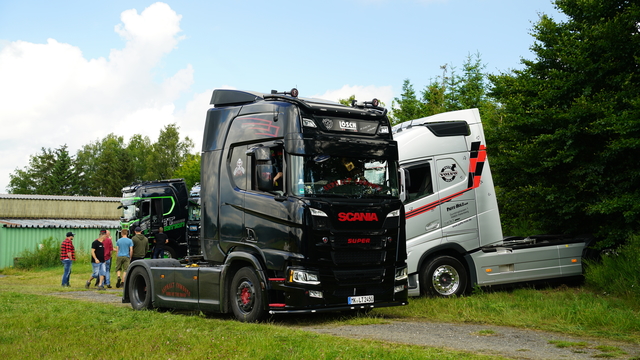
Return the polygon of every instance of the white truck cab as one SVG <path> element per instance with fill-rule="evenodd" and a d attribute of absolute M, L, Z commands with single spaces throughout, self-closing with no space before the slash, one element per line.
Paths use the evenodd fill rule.
<path fill-rule="evenodd" d="M 409 295 L 416 296 L 422 293 L 443 296 L 463 295 L 474 284 L 481 285 L 503 284 L 578 275 L 582 273 L 582 253 L 586 245 L 586 239 L 547 235 L 503 239 L 497 200 L 486 152 L 487 148 L 478 108 L 444 113 L 401 123 L 393 128 L 394 138 L 398 143 L 402 184 L 401 197 L 405 207 L 409 281 Z"/>

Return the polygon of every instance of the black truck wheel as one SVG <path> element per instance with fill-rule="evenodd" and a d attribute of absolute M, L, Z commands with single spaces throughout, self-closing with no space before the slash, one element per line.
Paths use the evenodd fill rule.
<path fill-rule="evenodd" d="M 173 248 L 166 246 L 161 246 L 162 251 L 161 254 L 161 258 L 168 258 L 177 259 L 176 252 Z"/>
<path fill-rule="evenodd" d="M 136 310 L 150 309 L 154 306 L 152 306 L 150 290 L 150 278 L 145 268 L 139 266 L 133 269 L 130 274 L 127 274 L 126 283 L 128 287 L 130 301 L 132 308 Z"/>
<path fill-rule="evenodd" d="M 463 295 L 466 291 L 468 283 L 468 279 L 466 271 L 461 262 L 455 258 L 450 256 L 439 256 L 426 263 L 420 274 L 421 286 L 424 294 L 438 296 L 442 297 L 459 296 Z"/>
<path fill-rule="evenodd" d="M 262 298 L 263 294 L 261 288 L 258 277 L 253 269 L 249 267 L 243 267 L 235 274 L 231 282 L 230 291 L 231 306 L 236 319 L 243 322 L 256 322 L 261 320 L 267 315 L 262 305 Z"/>

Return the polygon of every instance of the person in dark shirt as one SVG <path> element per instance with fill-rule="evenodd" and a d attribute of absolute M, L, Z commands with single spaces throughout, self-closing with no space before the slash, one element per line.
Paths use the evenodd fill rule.
<path fill-rule="evenodd" d="M 155 236 L 155 244 L 153 253 L 152 258 L 155 259 L 162 258 L 163 252 L 164 251 L 163 246 L 169 242 L 168 237 L 163 231 L 163 227 L 158 228 L 158 232 Z"/>
<path fill-rule="evenodd" d="M 99 238 L 95 240 L 92 244 L 91 252 L 91 256 L 93 272 L 90 279 L 85 283 L 85 288 L 89 288 L 91 284 L 91 281 L 95 278 L 98 285 L 98 290 L 105 290 L 103 285 L 106 272 L 104 256 L 104 246 L 103 242 L 107 235 L 106 230 L 101 230 L 100 233 Z"/>

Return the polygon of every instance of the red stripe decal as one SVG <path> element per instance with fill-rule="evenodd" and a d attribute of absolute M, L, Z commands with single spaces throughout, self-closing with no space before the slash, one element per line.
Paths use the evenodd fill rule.
<path fill-rule="evenodd" d="M 478 151 L 473 150 L 470 155 L 469 174 L 473 175 L 473 184 L 469 184 L 470 187 L 462 191 L 453 194 L 436 201 L 420 207 L 410 211 L 406 212 L 405 217 L 407 219 L 420 215 L 456 198 L 467 192 L 480 186 L 481 176 L 480 177 L 482 166 L 487 158 L 485 145 L 480 145 Z M 478 165 L 480 165 L 480 169 L 479 174 L 475 174 L 478 169 Z"/>

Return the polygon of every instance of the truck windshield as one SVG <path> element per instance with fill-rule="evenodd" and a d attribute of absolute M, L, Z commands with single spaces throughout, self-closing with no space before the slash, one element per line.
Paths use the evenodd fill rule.
<path fill-rule="evenodd" d="M 121 201 L 123 212 L 122 218 L 125 221 L 131 220 L 135 217 L 136 213 L 135 198 L 134 200 L 135 193 L 123 193 L 123 197 Z"/>
<path fill-rule="evenodd" d="M 399 193 L 396 167 L 395 163 L 380 159 L 371 159 L 352 157 L 322 155 L 306 156 L 291 155 L 290 160 L 291 165 L 290 192 L 301 196 L 342 196 L 359 198 L 364 197 L 397 197 Z"/>

